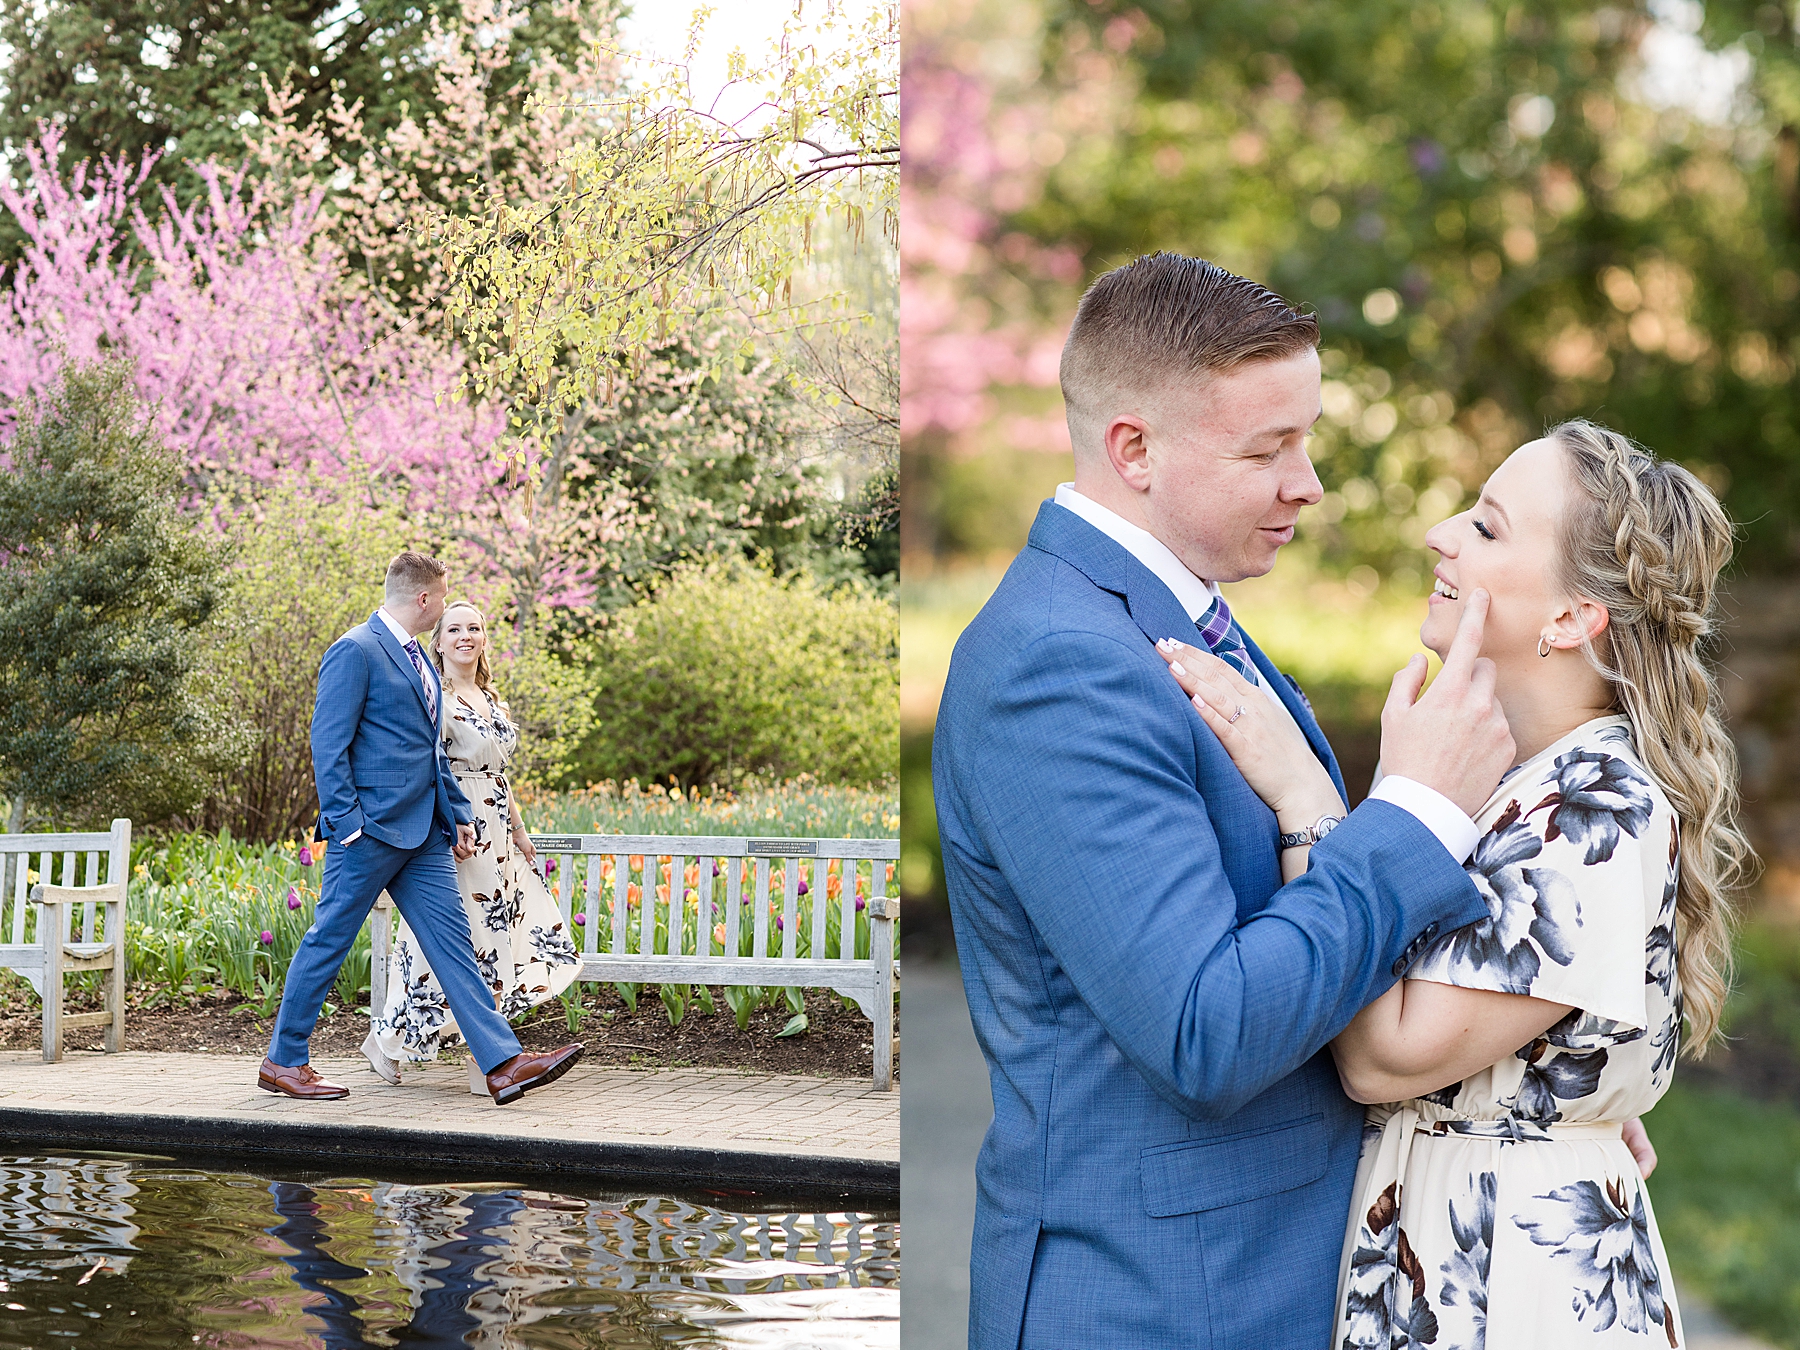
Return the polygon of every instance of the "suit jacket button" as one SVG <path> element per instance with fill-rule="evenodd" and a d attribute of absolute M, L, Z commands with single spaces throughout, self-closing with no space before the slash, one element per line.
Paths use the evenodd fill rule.
<path fill-rule="evenodd" d="M 1439 930 L 1439 924 L 1435 921 L 1428 924 L 1421 937 L 1422 942 L 1428 942 L 1435 938 Z"/>
<path fill-rule="evenodd" d="M 1403 955 L 1393 963 L 1391 970 L 1393 975 L 1397 978 L 1402 976 L 1409 963 L 1406 955 Z"/>

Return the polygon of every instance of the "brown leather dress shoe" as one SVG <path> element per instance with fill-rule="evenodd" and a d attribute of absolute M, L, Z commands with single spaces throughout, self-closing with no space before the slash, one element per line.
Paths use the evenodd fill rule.
<path fill-rule="evenodd" d="M 265 1057 L 259 1070 L 258 1085 L 265 1090 L 301 1100 L 329 1100 L 345 1098 L 349 1095 L 349 1088 L 323 1080 L 308 1064 L 295 1067 L 277 1065 Z"/>
<path fill-rule="evenodd" d="M 488 1090 L 496 1104 L 507 1104 L 517 1099 L 525 1092 L 552 1082 L 564 1074 L 583 1054 L 584 1044 L 573 1043 L 549 1052 L 538 1053 L 522 1052 L 504 1062 L 486 1075 Z"/>

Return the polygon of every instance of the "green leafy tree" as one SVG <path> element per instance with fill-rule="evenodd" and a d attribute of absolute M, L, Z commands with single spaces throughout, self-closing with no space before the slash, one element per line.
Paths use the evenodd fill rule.
<path fill-rule="evenodd" d="M 784 578 L 742 563 L 677 571 L 653 595 L 621 613 L 595 644 L 593 665 L 596 727 L 577 763 L 589 780 L 674 777 L 683 785 L 737 786 L 751 776 L 792 777 L 804 772 L 831 782 L 875 782 L 895 772 L 898 735 L 898 620 L 894 603 L 852 586 L 826 592 L 805 572 Z"/>
<path fill-rule="evenodd" d="M 633 379 L 616 387 L 614 402 L 595 405 L 566 449 L 548 457 L 536 492 L 547 505 L 559 493 L 565 514 L 584 519 L 598 585 L 595 606 L 600 615 L 636 602 L 676 567 L 713 560 L 766 558 L 783 574 L 807 567 L 833 579 L 857 571 L 861 557 L 840 546 L 837 501 L 830 495 L 814 412 L 772 360 L 713 367 L 711 349 L 736 342 L 726 331 L 707 336 L 685 335 L 649 355 Z M 561 620 L 564 630 L 580 627 L 580 615 L 569 614 Z"/>
<path fill-rule="evenodd" d="M 471 64 L 470 78 L 484 107 L 505 110 L 516 125 L 526 93 L 546 64 L 576 63 L 593 35 L 592 7 L 574 3 L 514 4 L 501 0 L 231 0 L 49 0 L 0 7 L 0 41 L 13 53 L 0 83 L 0 144 L 16 150 L 46 121 L 62 127 L 64 166 L 105 154 L 136 164 L 147 150 L 162 156 L 151 176 L 186 202 L 205 188 L 191 167 L 211 157 L 230 165 L 246 160 L 246 134 L 266 120 L 307 127 L 318 141 L 316 156 L 354 173 L 371 151 L 397 136 L 409 146 L 457 101 L 457 80 L 444 81 L 445 34 L 486 26 L 483 47 L 502 53 L 501 62 Z M 482 145 L 485 172 L 506 175 L 515 146 L 498 141 Z M 153 215 L 161 206 L 153 192 L 142 199 Z M 440 163 L 439 172 L 454 177 L 461 164 Z M 19 242 L 8 221 L 7 252 Z M 282 94 L 271 109 L 271 89 Z"/>
<path fill-rule="evenodd" d="M 1315 449 L 1330 496 L 1309 527 L 1312 544 L 1339 568 L 1365 562 L 1416 578 L 1423 529 L 1451 510 L 1497 459 L 1556 419 L 1593 414 L 1697 469 L 1744 525 L 1743 563 L 1767 571 L 1800 557 L 1800 436 L 1790 394 L 1800 339 L 1800 64 L 1790 7 L 1739 2 L 1707 5 L 1702 37 L 1748 74 L 1732 106 L 1685 106 L 1649 86 L 1644 65 L 1655 43 L 1693 41 L 1700 5 L 1594 6 L 1570 0 L 1377 0 L 1355 5 L 1144 0 L 1054 0 L 1048 9 L 1047 73 L 1069 90 L 1096 53 L 1126 53 L 1142 84 L 1109 133 L 1056 143 L 1044 195 L 1014 221 L 1037 239 L 1075 242 L 1091 272 L 1155 247 L 1208 255 L 1318 310 L 1327 348 L 1326 414 Z"/>
<path fill-rule="evenodd" d="M 246 731 L 211 699 L 199 658 L 225 591 L 223 549 L 198 533 L 180 509 L 181 465 L 143 416 L 127 366 L 67 368 L 59 384 L 26 401 L 19 411 L 0 481 L 0 781 L 12 803 L 10 828 L 21 828 L 29 805 L 59 818 L 123 814 L 154 818 L 192 807 L 211 777 L 237 762 L 247 747 Z"/>

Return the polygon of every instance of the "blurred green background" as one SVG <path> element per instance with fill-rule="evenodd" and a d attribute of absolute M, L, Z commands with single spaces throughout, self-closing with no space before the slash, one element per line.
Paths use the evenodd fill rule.
<path fill-rule="evenodd" d="M 1613 5 L 1362 0 L 1357 5 L 1177 0 L 908 0 L 905 37 L 902 274 L 902 887 L 909 900 L 908 955 L 947 954 L 950 939 L 929 796 L 930 728 L 955 637 L 991 592 L 1042 499 L 1073 474 L 1055 386 L 1056 355 L 1081 288 L 1097 273 L 1157 247 L 1200 255 L 1262 280 L 1320 316 L 1326 410 L 1311 448 L 1327 491 L 1270 577 L 1227 589 L 1244 626 L 1306 687 L 1359 794 L 1376 757 L 1376 717 L 1389 675 L 1414 650 L 1429 574 L 1423 531 L 1459 507 L 1504 455 L 1554 421 L 1581 414 L 1614 426 L 1695 470 L 1722 498 L 1742 531 L 1716 654 L 1743 770 L 1746 825 L 1766 867 L 1745 908 L 1731 1048 L 1685 1070 L 1649 1124 L 1665 1158 L 1653 1188 L 1679 1276 L 1736 1322 L 1777 1344 L 1800 1347 L 1800 549 L 1800 430 L 1794 399 L 1800 332 L 1800 46 L 1794 3 L 1676 0 Z"/>

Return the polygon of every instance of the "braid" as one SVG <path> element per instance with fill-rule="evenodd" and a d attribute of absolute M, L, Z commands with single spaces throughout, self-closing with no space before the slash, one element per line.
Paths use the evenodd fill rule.
<path fill-rule="evenodd" d="M 1595 426 L 1594 433 L 1604 447 L 1603 460 L 1607 490 L 1604 506 L 1615 558 L 1623 570 L 1625 584 L 1647 622 L 1664 630 L 1671 642 L 1691 644 L 1712 631 L 1708 614 L 1716 574 L 1685 577 L 1668 541 L 1653 519 L 1645 491 L 1655 489 L 1657 472 L 1669 468 L 1616 434 Z M 1703 589 L 1698 597 L 1688 593 L 1688 586 L 1698 581 Z"/>
<path fill-rule="evenodd" d="M 1553 428 L 1548 435 L 1565 449 L 1578 493 L 1565 528 L 1562 573 L 1568 590 L 1607 606 L 1608 629 L 1587 647 L 1587 656 L 1613 688 L 1616 705 L 1629 717 L 1642 761 L 1671 801 L 1679 823 L 1677 898 L 1677 970 L 1693 1053 L 1702 1055 L 1719 1034 L 1719 1020 L 1729 980 L 1729 892 L 1746 880 L 1754 855 L 1737 825 L 1736 750 L 1725 729 L 1721 700 L 1701 646 L 1712 635 L 1716 582 L 1732 551 L 1732 524 L 1710 492 L 1684 468 L 1657 458 L 1619 434 L 1580 419 Z"/>

